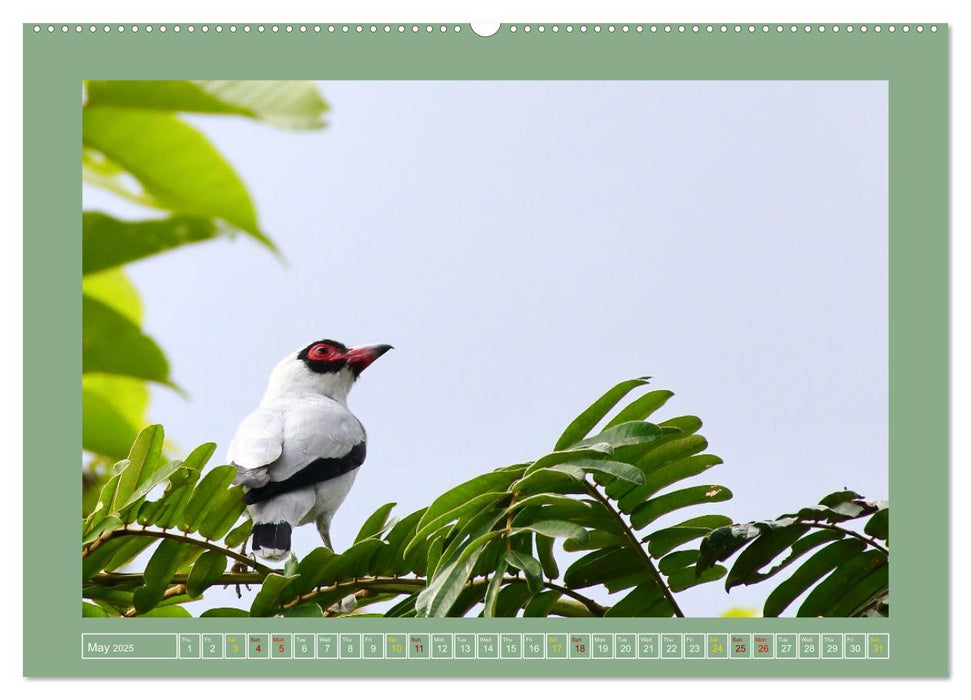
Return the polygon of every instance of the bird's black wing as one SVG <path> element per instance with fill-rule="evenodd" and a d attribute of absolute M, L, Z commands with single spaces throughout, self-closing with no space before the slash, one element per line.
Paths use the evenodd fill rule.
<path fill-rule="evenodd" d="M 245 504 L 250 505 L 311 485 L 332 479 L 347 473 L 361 466 L 365 460 L 366 452 L 366 443 L 362 441 L 354 446 L 347 454 L 341 457 L 329 458 L 319 458 L 286 479 L 278 482 L 270 482 L 265 486 L 247 491 L 243 498 Z"/>

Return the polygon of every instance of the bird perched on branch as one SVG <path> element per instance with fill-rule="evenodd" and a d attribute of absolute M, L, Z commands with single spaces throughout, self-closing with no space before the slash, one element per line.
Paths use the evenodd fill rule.
<path fill-rule="evenodd" d="M 347 395 L 361 372 L 390 349 L 391 345 L 374 345 L 349 348 L 337 341 L 325 339 L 314 342 L 283 359 L 272 371 L 267 389 L 258 408 L 241 422 L 228 449 L 227 460 L 238 469 L 234 483 L 246 486 L 244 500 L 253 523 L 252 548 L 255 555 L 277 561 L 290 553 L 292 527 L 314 522 L 325 545 L 332 549 L 329 529 L 332 517 L 347 495 L 366 454 L 366 433 L 361 423 L 347 408 Z"/>

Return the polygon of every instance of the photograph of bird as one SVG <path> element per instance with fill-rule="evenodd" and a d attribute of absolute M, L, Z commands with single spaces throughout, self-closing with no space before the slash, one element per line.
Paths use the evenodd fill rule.
<path fill-rule="evenodd" d="M 334 514 L 346 497 L 366 456 L 366 433 L 362 424 L 347 407 L 347 396 L 361 372 L 392 347 L 384 344 L 348 348 L 341 342 L 325 339 L 314 342 L 284 358 L 272 371 L 266 391 L 258 408 L 244 419 L 237 429 L 227 451 L 227 460 L 238 472 L 234 482 L 245 487 L 244 501 L 252 522 L 252 550 L 257 556 L 271 560 L 282 560 L 290 554 L 292 528 L 314 522 L 325 545 L 331 550 L 330 525 Z"/>

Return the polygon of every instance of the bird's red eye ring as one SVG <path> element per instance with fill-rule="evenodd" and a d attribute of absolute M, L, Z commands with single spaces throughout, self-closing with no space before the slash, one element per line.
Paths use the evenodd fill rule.
<path fill-rule="evenodd" d="M 310 349 L 309 357 L 314 360 L 325 360 L 331 357 L 333 353 L 333 349 L 325 344 L 319 344 Z"/>

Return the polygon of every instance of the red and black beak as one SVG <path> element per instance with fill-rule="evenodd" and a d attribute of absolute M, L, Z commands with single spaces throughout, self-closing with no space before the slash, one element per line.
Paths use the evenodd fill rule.
<path fill-rule="evenodd" d="M 392 345 L 382 344 L 377 345 L 363 346 L 350 348 L 345 355 L 347 366 L 351 368 L 356 377 L 372 363 L 389 350 L 392 349 Z"/>

